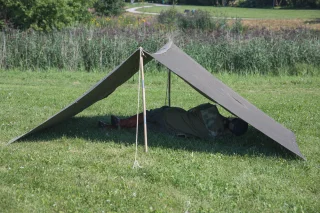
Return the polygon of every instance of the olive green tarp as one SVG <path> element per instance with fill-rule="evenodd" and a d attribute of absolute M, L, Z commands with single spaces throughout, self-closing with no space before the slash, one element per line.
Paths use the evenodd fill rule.
<path fill-rule="evenodd" d="M 301 153 L 297 144 L 294 133 L 283 126 L 267 115 L 245 99 L 224 84 L 171 42 L 170 42 L 155 53 L 151 54 L 139 48 L 126 60 L 90 89 L 78 99 L 38 126 L 30 131 L 18 137 L 11 140 L 9 144 L 14 142 L 26 136 L 50 127 L 55 125 L 79 113 L 96 102 L 107 97 L 111 94 L 120 86 L 132 77 L 139 69 L 139 65 L 140 51 L 143 51 L 144 59 L 144 65 L 153 59 L 159 62 L 181 78 L 201 94 L 210 100 L 215 102 L 231 113 L 237 116 L 245 121 L 261 132 L 275 141 L 285 148 L 303 159 L 305 159 Z"/>

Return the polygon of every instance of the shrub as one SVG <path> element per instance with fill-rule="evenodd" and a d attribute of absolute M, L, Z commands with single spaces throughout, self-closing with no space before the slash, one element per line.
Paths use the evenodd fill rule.
<path fill-rule="evenodd" d="M 243 25 L 241 21 L 241 19 L 237 18 L 233 21 L 233 22 L 230 27 L 230 31 L 233 33 L 235 33 L 239 34 L 243 32 L 245 27 Z"/>
<path fill-rule="evenodd" d="M 291 6 L 289 7 L 300 8 L 320 8 L 320 0 L 286 0 L 286 5 Z"/>
<path fill-rule="evenodd" d="M 184 29 L 203 29 L 201 30 L 213 29 L 215 28 L 215 24 L 212 19 L 209 12 L 200 10 L 198 10 L 194 12 L 191 11 L 191 12 L 184 14 L 182 14 L 180 13 L 178 17 L 178 24 L 179 28 Z"/>
<path fill-rule="evenodd" d="M 161 11 L 158 17 L 157 18 L 159 23 L 170 26 L 176 26 L 177 22 L 177 18 L 179 13 L 178 12 L 173 6 L 172 8 L 171 8 L 167 10 Z"/>
<path fill-rule="evenodd" d="M 227 28 L 227 21 L 226 17 L 212 18 L 209 12 L 207 11 L 200 10 L 192 11 L 185 13 L 181 13 L 177 11 L 174 7 L 173 7 L 168 10 L 162 11 L 158 17 L 158 22 L 162 24 L 167 25 L 171 27 L 176 27 L 180 29 L 186 30 L 190 29 L 211 30 L 216 30 L 216 29 L 220 30 L 226 28 Z"/>
<path fill-rule="evenodd" d="M 2 0 L 0 3 L 0 20 L 4 20 L 2 22 L 10 23 L 13 27 L 21 29 L 25 29 L 32 28 L 36 30 L 43 31 L 50 31 L 54 29 L 60 29 L 73 23 L 77 21 L 84 21 L 89 20 L 90 14 L 87 9 L 92 5 L 92 0 L 27 0 L 29 1 L 21 0 Z"/>
<path fill-rule="evenodd" d="M 124 1 L 122 0 L 96 0 L 95 4 L 94 5 L 95 11 L 96 11 L 98 15 L 105 16 L 113 16 L 121 14 L 123 11 L 124 5 Z"/>

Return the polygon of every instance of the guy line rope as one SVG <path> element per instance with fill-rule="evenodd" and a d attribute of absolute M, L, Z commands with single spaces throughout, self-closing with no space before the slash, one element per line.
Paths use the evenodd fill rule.
<path fill-rule="evenodd" d="M 139 71 L 138 90 L 137 112 L 137 116 L 136 131 L 136 135 L 135 154 L 135 160 L 133 166 L 133 168 L 141 168 L 137 160 L 138 148 L 138 123 L 139 115 L 140 97 L 140 79 L 142 84 L 143 102 L 143 110 L 144 128 L 144 134 L 145 148 L 145 152 L 149 151 L 148 150 L 147 141 L 147 132 L 146 113 L 145 88 L 144 81 L 144 77 L 143 60 L 143 56 L 144 56 L 142 47 L 140 47 Z"/>

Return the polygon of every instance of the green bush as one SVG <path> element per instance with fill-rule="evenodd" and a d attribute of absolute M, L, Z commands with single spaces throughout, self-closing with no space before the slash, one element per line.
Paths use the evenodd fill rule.
<path fill-rule="evenodd" d="M 173 7 L 168 10 L 162 11 L 158 17 L 158 22 L 165 25 L 172 27 L 176 27 L 183 30 L 195 29 L 206 30 L 220 30 L 228 28 L 227 21 L 226 17 L 212 18 L 209 12 L 207 11 L 200 10 L 190 11 L 186 13 L 181 13 L 177 11 L 174 7 Z"/>
<path fill-rule="evenodd" d="M 241 19 L 237 18 L 232 22 L 232 23 L 230 27 L 230 31 L 233 33 L 239 34 L 243 32 L 247 27 L 245 27 L 242 23 Z"/>
<path fill-rule="evenodd" d="M 171 9 L 161 11 L 158 17 L 157 18 L 158 22 L 165 25 L 170 26 L 176 26 L 177 22 L 178 14 L 179 14 L 177 10 L 173 7 L 169 8 Z"/>
<path fill-rule="evenodd" d="M 95 4 L 94 5 L 95 10 L 99 16 L 100 15 L 109 16 L 113 16 L 118 15 L 122 13 L 124 9 L 124 5 L 125 5 L 123 0 L 96 0 Z"/>
<path fill-rule="evenodd" d="M 192 12 L 192 11 L 185 14 L 183 14 L 179 13 L 178 20 L 178 24 L 179 28 L 184 29 L 200 29 L 204 30 L 208 29 L 212 29 L 216 28 L 215 24 L 211 18 L 211 16 L 209 12 L 200 10 L 196 10 L 198 11 Z"/>
<path fill-rule="evenodd" d="M 27 29 L 32 28 L 36 30 L 43 31 L 50 31 L 54 29 L 61 29 L 66 26 L 78 21 L 84 21 L 89 20 L 90 14 L 87 9 L 92 5 L 92 0 L 24 0 L 0 0 L 0 20 L 10 25 L 15 28 L 22 29 Z"/>
<path fill-rule="evenodd" d="M 285 1 L 287 5 L 295 8 L 320 8 L 320 0 L 287 0 Z"/>

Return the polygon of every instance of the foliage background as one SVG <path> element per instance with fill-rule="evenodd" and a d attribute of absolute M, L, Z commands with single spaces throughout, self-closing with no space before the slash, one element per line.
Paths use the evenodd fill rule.
<path fill-rule="evenodd" d="M 96 0 L 96 2 L 94 4 L 95 11 L 96 11 L 98 15 L 112 16 L 119 15 L 123 12 L 124 2 L 123 0 Z"/>
<path fill-rule="evenodd" d="M 171 0 L 156 0 L 151 2 L 170 4 L 174 4 L 176 3 L 180 5 L 194 5 L 215 6 L 222 6 L 224 3 L 226 6 L 230 6 L 251 7 L 257 7 L 261 8 L 266 7 L 278 6 L 294 8 L 320 8 L 320 0 L 273 0 L 260 0 L 178 0 L 174 2 Z"/>
<path fill-rule="evenodd" d="M 305 28 L 270 30 L 263 28 L 248 28 L 243 26 L 240 20 L 212 19 L 207 16 L 199 16 L 199 21 L 190 17 L 173 13 L 175 18 L 171 18 L 173 14 L 169 11 L 159 16 L 160 20 L 130 16 L 121 16 L 113 18 L 107 17 L 98 17 L 91 19 L 87 26 L 80 26 L 44 33 L 30 30 L 26 31 L 7 29 L 0 33 L 0 68 L 5 69 L 36 70 L 61 69 L 73 71 L 79 70 L 94 71 L 103 71 L 110 70 L 117 66 L 136 49 L 141 46 L 150 52 L 156 51 L 170 39 L 203 66 L 212 72 L 229 72 L 242 74 L 255 73 L 263 74 L 310 75 L 319 75 L 318 69 L 320 65 L 320 43 L 318 31 L 310 30 Z M 155 70 L 159 70 L 157 63 L 151 63 Z"/>
<path fill-rule="evenodd" d="M 94 8 L 98 15 L 119 15 L 123 10 L 124 2 L 120 0 L 0 0 L 0 18 L 2 26 L 7 25 L 7 26 L 24 30 L 31 28 L 35 30 L 48 32 L 49 31 L 57 29 L 59 30 L 67 26 L 77 23 L 87 23 L 93 16 Z"/>

